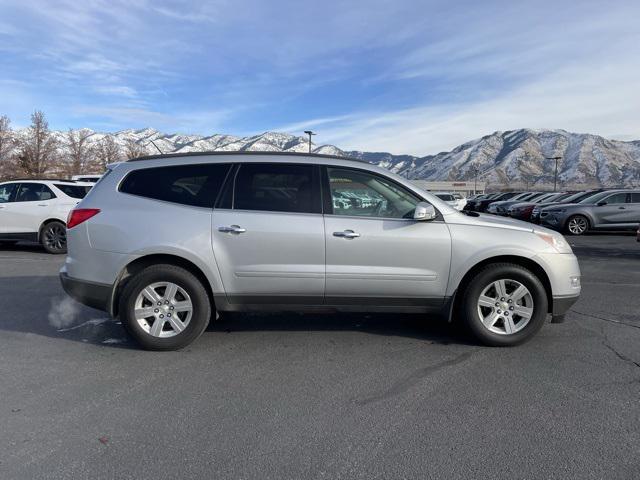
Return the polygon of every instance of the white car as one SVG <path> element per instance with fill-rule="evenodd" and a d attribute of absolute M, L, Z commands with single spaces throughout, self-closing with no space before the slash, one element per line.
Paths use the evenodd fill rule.
<path fill-rule="evenodd" d="M 436 196 L 454 208 L 460 211 L 462 210 L 466 204 L 466 199 L 462 197 L 459 193 L 441 192 L 431 192 Z"/>
<path fill-rule="evenodd" d="M 17 180 L 0 183 L 0 242 L 6 244 L 21 241 L 33 241 L 41 243 L 47 252 L 57 254 L 66 252 L 66 221 L 69 213 L 89 191 L 94 184 L 83 182 L 77 182 L 66 180 L 30 180 Z"/>

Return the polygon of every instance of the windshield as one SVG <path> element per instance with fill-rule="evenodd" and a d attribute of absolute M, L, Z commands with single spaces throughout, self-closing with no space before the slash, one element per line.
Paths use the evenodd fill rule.
<path fill-rule="evenodd" d="M 589 196 L 578 202 L 578 203 L 582 203 L 587 204 L 596 203 L 601 199 L 606 197 L 612 193 L 611 191 L 603 191 L 605 192 L 600 192 L 593 195 Z"/>

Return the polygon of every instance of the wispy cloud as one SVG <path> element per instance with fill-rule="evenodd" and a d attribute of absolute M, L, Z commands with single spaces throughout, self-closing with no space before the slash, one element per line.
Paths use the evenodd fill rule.
<path fill-rule="evenodd" d="M 0 24 L 0 112 L 12 115 L 16 124 L 25 123 L 34 107 L 46 109 L 55 128 L 111 125 L 115 128 L 155 127 L 159 129 L 240 134 L 276 129 L 299 133 L 308 127 L 319 131 L 319 142 L 333 142 L 344 148 L 424 154 L 448 148 L 491 131 L 523 127 L 553 127 L 632 137 L 639 137 L 637 84 L 640 37 L 636 19 L 640 17 L 640 4 L 627 0 L 567 2 L 546 0 L 504 1 L 387 0 L 306 2 L 247 0 L 218 0 L 214 2 L 131 0 L 30 0 L 3 0 Z"/>

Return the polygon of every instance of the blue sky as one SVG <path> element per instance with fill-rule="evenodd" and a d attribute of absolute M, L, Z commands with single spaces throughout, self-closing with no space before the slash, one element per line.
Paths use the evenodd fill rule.
<path fill-rule="evenodd" d="M 421 154 L 435 153 L 494 131 L 521 128 L 560 128 L 624 139 L 640 139 L 640 1 L 387 1 L 340 1 L 218 0 L 209 2 L 130 0 L 0 0 L 0 114 L 8 115 L 16 127 L 27 125 L 33 109 L 44 109 L 53 129 L 87 127 L 103 131 L 151 127 L 167 132 L 248 135 L 274 129 L 298 134 L 309 127 L 319 132 L 318 143 L 332 143 L 346 149 Z"/>

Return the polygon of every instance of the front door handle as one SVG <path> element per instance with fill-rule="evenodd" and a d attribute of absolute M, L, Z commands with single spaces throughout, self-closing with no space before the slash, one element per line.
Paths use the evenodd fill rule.
<path fill-rule="evenodd" d="M 38 206 L 43 207 L 45 207 L 49 205 L 47 204 L 38 204 Z"/>
<path fill-rule="evenodd" d="M 622 206 L 621 206 L 617 208 L 620 209 L 622 210 L 626 208 Z"/>
<path fill-rule="evenodd" d="M 247 230 L 237 225 L 232 225 L 230 226 L 221 226 L 217 229 L 221 232 L 230 233 L 236 233 L 238 234 L 247 232 L 245 231 Z"/>
<path fill-rule="evenodd" d="M 347 238 L 350 239 L 360 237 L 360 234 L 351 230 L 343 230 L 345 231 L 334 232 L 333 235 L 337 237 Z"/>

